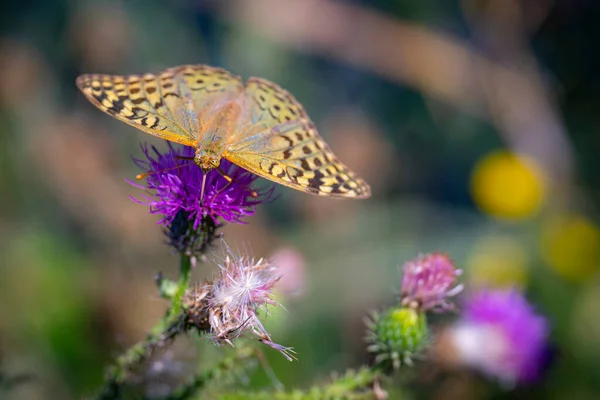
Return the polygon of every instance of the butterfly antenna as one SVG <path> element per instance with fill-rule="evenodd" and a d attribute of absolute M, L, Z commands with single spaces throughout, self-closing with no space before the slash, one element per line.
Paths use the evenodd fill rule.
<path fill-rule="evenodd" d="M 136 175 L 136 179 L 139 180 L 146 178 L 146 177 L 154 174 L 159 173 L 165 172 L 181 168 L 182 167 L 189 165 L 189 163 L 187 164 L 178 165 L 173 167 L 172 167 L 154 171 L 151 171 L 144 173 Z"/>

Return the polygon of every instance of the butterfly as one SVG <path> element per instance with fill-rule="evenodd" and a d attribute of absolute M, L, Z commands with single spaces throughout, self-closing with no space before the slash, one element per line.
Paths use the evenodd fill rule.
<path fill-rule="evenodd" d="M 130 75 L 126 76 L 98 74 L 87 74 L 79 76 L 76 81 L 77 86 L 94 105 L 110 115 L 147 133 L 166 140 L 195 148 L 194 162 L 206 173 L 219 168 L 220 160 L 224 158 L 257 175 L 283 185 L 305 192 L 325 196 L 355 198 L 369 198 L 371 193 L 369 185 L 338 160 L 319 134 L 304 108 L 293 95 L 276 84 L 264 79 L 251 77 L 244 83 L 241 78 L 221 68 L 204 65 L 185 65 L 167 69 L 157 74 Z"/>

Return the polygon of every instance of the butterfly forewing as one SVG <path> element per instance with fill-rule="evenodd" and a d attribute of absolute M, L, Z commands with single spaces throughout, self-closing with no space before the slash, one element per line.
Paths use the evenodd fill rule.
<path fill-rule="evenodd" d="M 370 187 L 338 160 L 320 136 L 314 124 L 307 115 L 304 109 L 291 94 L 273 83 L 257 78 L 251 78 L 246 85 L 246 99 L 251 111 L 253 125 L 265 128 L 261 131 L 249 130 L 232 137 L 225 153 L 226 158 L 252 172 L 281 184 L 314 194 L 341 197 L 365 198 L 370 196 Z"/>
<path fill-rule="evenodd" d="M 208 104 L 214 103 L 225 97 L 238 95 L 242 89 L 240 78 L 222 69 L 200 65 L 198 66 L 182 66 L 168 69 L 156 75 L 151 74 L 123 76 L 95 74 L 82 75 L 77 80 L 77 85 L 91 102 L 103 111 L 122 121 L 160 138 L 190 146 L 195 146 L 200 132 L 200 118 Z"/>

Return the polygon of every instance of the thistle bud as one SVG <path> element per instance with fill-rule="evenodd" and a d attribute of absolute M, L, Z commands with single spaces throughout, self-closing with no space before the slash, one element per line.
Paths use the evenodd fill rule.
<path fill-rule="evenodd" d="M 428 331 L 425 313 L 411 308 L 403 307 L 388 310 L 382 314 L 375 314 L 371 320 L 367 321 L 368 329 L 367 342 L 371 344 L 366 348 L 375 355 L 375 363 L 385 366 L 391 366 L 396 370 L 403 364 L 412 365 L 414 357 L 420 353 L 428 342 Z"/>

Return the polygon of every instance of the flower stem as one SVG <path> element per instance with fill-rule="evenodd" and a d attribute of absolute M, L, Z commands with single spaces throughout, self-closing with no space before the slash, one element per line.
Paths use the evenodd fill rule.
<path fill-rule="evenodd" d="M 128 350 L 117 358 L 115 364 L 111 367 L 108 370 L 104 385 L 97 397 L 98 400 L 106 400 L 118 398 L 122 386 L 131 371 L 142 362 L 148 358 L 155 350 L 165 345 L 168 340 L 172 339 L 178 334 L 182 332 L 181 325 L 182 312 L 183 308 L 182 303 L 182 299 L 189 286 L 190 279 L 190 275 L 193 259 L 186 255 L 182 254 L 181 256 L 177 289 L 165 314 L 151 330 L 145 339 L 129 348 Z"/>
<path fill-rule="evenodd" d="M 298 390 L 286 391 L 275 391 L 247 392 L 239 391 L 228 393 L 221 393 L 219 398 L 225 400 L 302 400 L 325 399 L 343 399 L 354 400 L 373 399 L 375 395 L 373 391 L 373 385 L 383 376 L 380 370 L 375 367 L 368 367 L 364 366 L 357 370 L 350 370 L 328 384 L 313 387 L 305 391 Z"/>
<path fill-rule="evenodd" d="M 256 350 L 250 346 L 242 345 L 237 347 L 233 354 L 223 359 L 207 370 L 201 373 L 185 384 L 177 388 L 176 390 L 162 400 L 187 400 L 195 397 L 198 392 L 206 387 L 210 383 L 222 377 L 229 377 L 235 370 L 244 368 L 247 364 L 248 360 L 253 359 L 256 354 Z"/>
<path fill-rule="evenodd" d="M 195 263 L 195 258 L 182 254 L 180 261 L 178 286 L 174 296 L 173 296 L 171 305 L 167 311 L 166 315 L 161 321 L 167 322 L 167 324 L 158 324 L 153 330 L 153 332 L 161 332 L 163 328 L 168 327 L 170 323 L 178 322 L 183 310 L 182 299 L 189 286 L 192 263 Z"/>
<path fill-rule="evenodd" d="M 324 387 L 323 389 L 314 388 L 313 392 L 319 391 L 325 395 L 325 398 L 352 398 L 352 396 L 358 398 L 365 393 L 355 393 L 358 391 L 371 388 L 375 381 L 381 377 L 381 371 L 375 367 L 363 367 L 357 370 L 348 370 L 345 374 Z"/>

